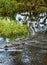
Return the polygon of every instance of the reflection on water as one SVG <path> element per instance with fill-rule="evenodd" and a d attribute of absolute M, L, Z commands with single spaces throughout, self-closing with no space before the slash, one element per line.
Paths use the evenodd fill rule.
<path fill-rule="evenodd" d="M 46 43 L 47 43 L 46 40 L 47 38 L 45 37 L 44 38 L 42 37 L 41 39 L 39 39 L 39 41 L 41 41 L 41 44 L 36 44 L 34 46 L 32 44 L 31 45 L 29 44 L 27 45 L 25 44 L 25 45 L 24 44 L 22 49 L 23 51 L 22 52 L 17 52 L 13 50 L 13 51 L 8 51 L 6 50 L 6 51 L 0 51 L 0 65 L 47 65 L 47 44 Z M 35 38 L 35 41 L 36 39 L 38 40 L 37 38 Z M 42 38 L 44 39 L 42 40 Z M 39 37 L 40 38 L 40 37 Z M 44 41 L 45 40 L 45 41 Z"/>

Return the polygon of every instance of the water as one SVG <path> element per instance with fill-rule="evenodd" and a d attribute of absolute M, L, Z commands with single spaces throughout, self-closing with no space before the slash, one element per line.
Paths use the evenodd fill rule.
<path fill-rule="evenodd" d="M 31 40 L 23 41 L 27 44 L 20 45 L 20 47 L 18 46 L 7 49 L 9 50 L 4 50 L 3 47 L 6 43 L 5 41 L 0 41 L 0 65 L 47 65 L 47 35 L 43 35 L 41 33 L 38 37 L 38 35 L 36 36 Z M 22 51 L 19 51 L 20 49 Z M 17 49 L 18 51 L 16 51 Z"/>

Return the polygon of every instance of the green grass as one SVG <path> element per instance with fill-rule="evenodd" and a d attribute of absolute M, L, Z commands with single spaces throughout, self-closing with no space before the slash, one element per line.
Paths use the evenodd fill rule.
<path fill-rule="evenodd" d="M 17 22 L 13 20 L 9 20 L 3 19 L 1 20 L 0 21 L 0 37 L 13 39 L 20 37 L 24 37 L 28 35 L 28 31 L 29 31 L 28 27 L 26 25 L 22 25 L 22 26 L 16 23 Z"/>

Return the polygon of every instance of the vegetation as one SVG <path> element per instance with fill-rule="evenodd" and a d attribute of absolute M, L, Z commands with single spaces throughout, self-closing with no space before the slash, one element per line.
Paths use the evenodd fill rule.
<path fill-rule="evenodd" d="M 14 17 L 14 14 L 20 12 L 18 13 L 25 12 L 29 12 L 30 13 L 29 17 L 31 20 L 32 15 L 36 18 L 36 16 L 37 18 L 39 14 L 45 12 L 47 13 L 47 0 L 0 0 L 0 16 L 10 16 Z M 13 20 L 9 22 L 9 21 L 4 20 L 0 20 L 0 36 L 5 37 L 11 38 L 10 37 L 12 38 L 13 36 L 15 38 L 19 36 L 23 36 L 27 35 L 28 30 L 26 26 L 25 25 L 21 26 L 13 21 Z M 31 11 L 33 13 L 31 16 Z"/>
<path fill-rule="evenodd" d="M 43 12 L 47 12 L 47 0 L 0 0 L 0 14 L 5 15 L 9 16 L 7 15 L 13 15 L 18 12 L 24 12 L 28 11 L 29 12 L 33 12 L 34 14 L 37 13 Z M 25 4 L 26 4 L 26 5 L 25 6 Z"/>
<path fill-rule="evenodd" d="M 7 15 L 11 15 L 15 12 L 13 11 L 16 11 L 17 6 L 17 2 L 14 0 L 0 0 L 0 14 L 5 16 L 5 15 L 9 16 Z"/>
<path fill-rule="evenodd" d="M 26 25 L 23 25 L 21 26 L 18 24 L 13 20 L 9 21 L 11 20 L 8 21 L 4 19 L 2 20 L 0 20 L 0 36 L 6 38 L 8 38 L 12 39 L 10 38 L 14 39 L 18 37 L 21 37 L 29 35 L 28 34 L 28 29 Z"/>

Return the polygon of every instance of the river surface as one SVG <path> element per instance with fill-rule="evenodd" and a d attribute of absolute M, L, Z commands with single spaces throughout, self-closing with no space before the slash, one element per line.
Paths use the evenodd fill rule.
<path fill-rule="evenodd" d="M 31 41 L 31 39 L 23 42 L 27 44 L 23 44 L 22 46 L 22 44 L 19 46 L 14 47 L 7 49 L 9 50 L 4 50 L 4 46 L 10 43 L 6 43 L 5 41 L 1 40 L 0 41 L 0 65 L 47 65 L 47 35 L 43 35 L 42 34 L 40 35 L 36 35 Z M 12 44 L 10 44 L 10 45 L 11 45 Z M 16 51 L 17 50 L 19 51 Z"/>

